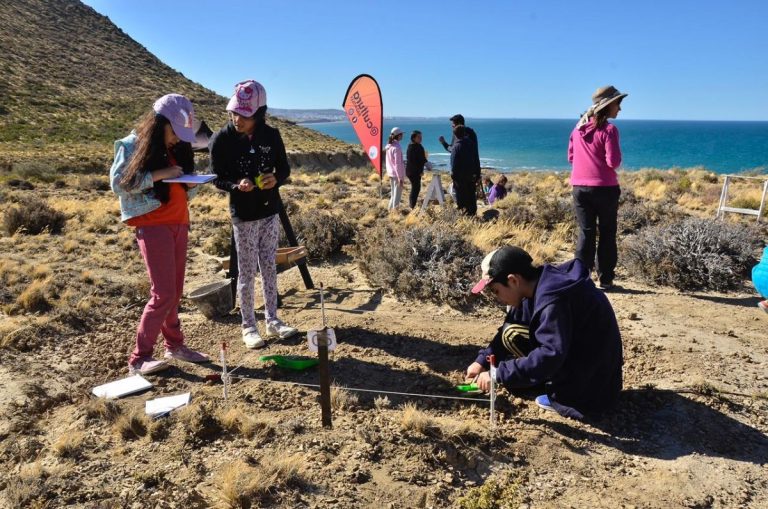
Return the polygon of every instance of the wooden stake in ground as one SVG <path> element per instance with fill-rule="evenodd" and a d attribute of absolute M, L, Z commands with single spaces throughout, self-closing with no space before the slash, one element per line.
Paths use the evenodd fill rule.
<path fill-rule="evenodd" d="M 324 297 L 323 286 L 321 282 L 320 287 L 320 297 L 323 328 L 317 333 L 317 339 L 319 362 L 320 390 L 320 397 L 322 421 L 323 427 L 332 428 L 331 402 L 330 397 L 330 382 L 328 358 L 328 330 L 326 324 L 324 305 Z"/>
<path fill-rule="evenodd" d="M 319 331 L 317 336 L 318 344 L 320 387 L 320 397 L 322 421 L 323 427 L 332 428 L 331 400 L 330 397 L 330 382 L 328 356 L 328 343 L 327 330 L 324 328 Z"/>

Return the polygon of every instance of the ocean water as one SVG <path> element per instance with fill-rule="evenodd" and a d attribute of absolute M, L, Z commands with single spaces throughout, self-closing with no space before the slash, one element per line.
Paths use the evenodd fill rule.
<path fill-rule="evenodd" d="M 623 159 L 622 169 L 633 170 L 644 168 L 702 167 L 718 173 L 732 173 L 768 167 L 768 122 L 679 121 L 626 120 L 618 119 L 612 122 L 619 128 Z M 468 119 L 466 124 L 477 131 L 482 165 L 504 171 L 571 170 L 567 160 L 568 139 L 577 119 Z M 419 129 L 424 135 L 423 143 L 431 161 L 441 168 L 448 169 L 449 155 L 437 141 L 441 134 L 450 142 L 450 122 L 446 119 L 385 119 L 385 134 L 395 125 L 406 131 L 405 146 L 412 130 Z M 350 123 L 345 122 L 309 123 L 302 125 L 357 145 L 359 143 Z"/>

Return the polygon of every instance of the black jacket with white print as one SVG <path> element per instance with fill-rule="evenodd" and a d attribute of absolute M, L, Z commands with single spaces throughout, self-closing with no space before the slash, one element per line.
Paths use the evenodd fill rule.
<path fill-rule="evenodd" d="M 218 176 L 214 181 L 217 188 L 230 193 L 230 212 L 233 219 L 244 221 L 251 221 L 265 218 L 278 213 L 279 197 L 277 189 L 291 175 L 284 144 L 278 130 L 265 124 L 256 127 L 251 138 L 236 131 L 231 121 L 213 136 L 209 144 L 212 171 Z M 242 192 L 237 187 L 242 178 L 249 178 L 255 185 L 259 174 L 274 173 L 278 184 L 273 188 L 266 190 L 255 187 L 251 192 Z"/>

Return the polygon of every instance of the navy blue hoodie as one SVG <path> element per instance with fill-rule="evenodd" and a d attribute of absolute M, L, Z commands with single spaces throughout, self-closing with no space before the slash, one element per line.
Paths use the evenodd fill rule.
<path fill-rule="evenodd" d="M 580 260 L 573 260 L 561 265 L 544 265 L 532 298 L 523 300 L 519 307 L 511 309 L 506 318 L 506 322 L 528 324 L 530 336 L 538 344 L 526 357 L 502 359 L 498 364 L 498 381 L 511 389 L 535 386 L 544 383 L 548 395 L 557 402 L 577 409 L 586 414 L 604 409 L 615 402 L 622 386 L 622 370 L 623 358 L 621 338 L 614 312 L 608 299 L 593 283 L 586 268 Z M 490 346 L 479 352 L 476 361 L 488 369 L 487 355 L 493 353 Z"/>

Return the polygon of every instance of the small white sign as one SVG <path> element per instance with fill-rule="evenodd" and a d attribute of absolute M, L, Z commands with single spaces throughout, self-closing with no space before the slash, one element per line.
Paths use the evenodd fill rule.
<path fill-rule="evenodd" d="M 318 351 L 318 339 L 322 331 L 310 330 L 307 333 L 307 341 L 309 350 L 315 353 L 319 352 Z M 327 339 L 328 350 L 331 351 L 335 350 L 337 342 L 334 329 L 330 328 L 326 328 L 324 329 Z"/>
<path fill-rule="evenodd" d="M 186 393 L 178 395 L 164 397 L 146 401 L 145 406 L 145 413 L 152 417 L 157 417 L 168 414 L 173 410 L 187 405 L 190 401 L 191 393 Z"/>
<path fill-rule="evenodd" d="M 92 392 L 95 396 L 110 399 L 114 399 L 148 389 L 152 387 L 151 383 L 139 375 L 135 375 L 119 380 L 115 381 L 93 388 Z"/>
<path fill-rule="evenodd" d="M 432 180 L 429 185 L 425 194 L 422 206 L 422 210 L 426 209 L 432 200 L 437 200 L 440 205 L 444 205 L 445 199 L 439 175 L 434 174 Z"/>

